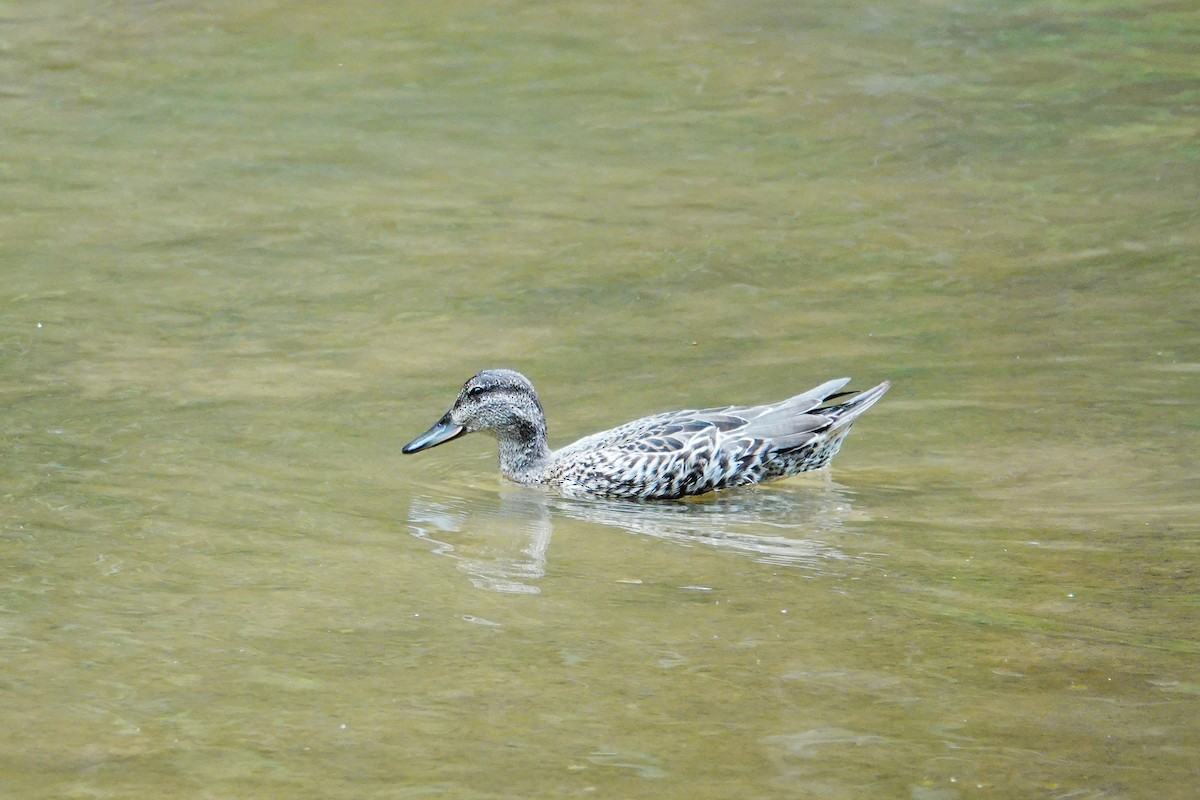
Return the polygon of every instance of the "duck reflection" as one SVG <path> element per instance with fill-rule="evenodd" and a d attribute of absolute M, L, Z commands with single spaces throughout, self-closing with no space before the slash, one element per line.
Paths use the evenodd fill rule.
<path fill-rule="evenodd" d="M 433 553 L 451 558 L 476 588 L 510 594 L 537 594 L 541 591 L 530 582 L 544 576 L 547 553 L 552 530 L 550 509 L 532 495 L 523 497 L 500 496 L 498 502 L 468 501 L 459 498 L 439 499 L 417 495 L 410 506 L 408 521 L 411 535 L 433 544 Z"/>
<path fill-rule="evenodd" d="M 829 480 L 820 484 L 788 487 L 782 490 L 751 490 L 695 500 L 642 503 L 596 498 L 570 498 L 527 487 L 506 487 L 495 495 L 468 499 L 414 496 L 408 515 L 410 534 L 431 544 L 433 553 L 449 557 L 477 588 L 505 593 L 536 594 L 540 591 L 534 582 L 543 577 L 555 519 L 562 518 L 611 527 L 689 547 L 704 546 L 731 551 L 762 563 L 824 571 L 833 563 L 853 558 L 827 541 L 852 517 L 851 492 Z"/>

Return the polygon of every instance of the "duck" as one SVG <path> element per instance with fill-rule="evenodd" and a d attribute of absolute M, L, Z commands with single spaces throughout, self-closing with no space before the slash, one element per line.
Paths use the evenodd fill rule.
<path fill-rule="evenodd" d="M 652 415 L 587 436 L 555 451 L 549 446 L 545 413 L 532 381 L 512 369 L 485 369 L 465 382 L 449 410 L 431 427 L 401 448 L 406 455 L 421 452 L 474 432 L 488 433 L 498 441 L 500 473 L 518 484 L 550 486 L 569 496 L 647 500 L 676 499 L 774 480 L 825 467 L 838 452 L 853 422 L 884 395 L 891 385 L 887 380 L 863 392 L 841 391 L 851 380 L 840 377 L 784 400 L 770 404 L 673 411 Z"/>

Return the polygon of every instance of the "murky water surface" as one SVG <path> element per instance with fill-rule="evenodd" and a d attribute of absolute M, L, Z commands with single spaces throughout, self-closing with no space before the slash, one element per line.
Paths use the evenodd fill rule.
<path fill-rule="evenodd" d="M 1200 630 L 1197 598 L 1200 353 L 1200 153 L 1197 148 L 1200 18 L 1188 2 L 330 3 L 38 2 L 0 4 L 0 719 L 0 794 L 13 797 L 898 798 L 1193 798 L 1200 778 Z M 541 388 L 556 445 L 639 415 L 677 407 L 775 400 L 842 374 L 896 386 L 857 426 L 831 473 L 685 504 L 573 502 L 502 482 L 485 436 L 404 458 L 398 447 L 438 417 L 471 372 L 500 364 L 524 370 Z"/>

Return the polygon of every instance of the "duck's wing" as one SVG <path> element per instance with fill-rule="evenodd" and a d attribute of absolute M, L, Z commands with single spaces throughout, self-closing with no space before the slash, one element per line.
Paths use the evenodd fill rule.
<path fill-rule="evenodd" d="M 553 454 L 562 478 L 581 483 L 590 493 L 601 493 L 595 488 L 603 483 L 604 493 L 628 497 L 674 497 L 754 482 L 787 473 L 786 464 L 778 463 L 790 453 L 813 443 L 825 430 L 837 425 L 836 412 L 841 406 L 818 409 L 850 380 L 837 379 L 778 403 L 758 406 L 735 406 L 670 412 L 640 419 L 582 439 Z"/>
<path fill-rule="evenodd" d="M 790 440 L 817 429 L 831 421 L 823 415 L 812 415 L 808 413 L 832 397 L 850 381 L 848 377 L 827 382 L 809 391 L 777 403 L 754 406 L 732 406 L 702 409 L 690 409 L 658 414 L 633 421 L 612 429 L 593 434 L 566 446 L 560 453 L 600 450 L 612 450 L 643 453 L 674 452 L 686 449 L 699 436 L 705 438 L 713 436 L 723 440 L 780 440 L 781 449 L 786 449 Z"/>

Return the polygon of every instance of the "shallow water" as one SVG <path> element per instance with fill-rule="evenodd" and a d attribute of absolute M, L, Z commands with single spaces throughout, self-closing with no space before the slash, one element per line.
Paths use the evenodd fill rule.
<path fill-rule="evenodd" d="M 1197 19 L 1193 3 L 520 4 L 102 3 L 48 1 L 0 6 L 0 390 L 6 410 L 0 430 L 0 716 L 0 785 L 10 797 L 339 797 L 1192 798 L 1200 775 L 1197 474 L 1200 339 Z M 687 503 L 644 505 L 568 500 L 502 482 L 484 436 L 403 458 L 398 447 L 437 418 L 472 371 L 499 365 L 522 369 L 540 386 L 556 445 L 639 415 L 676 407 L 776 400 L 842 374 L 896 385 L 858 424 L 830 473 Z"/>

